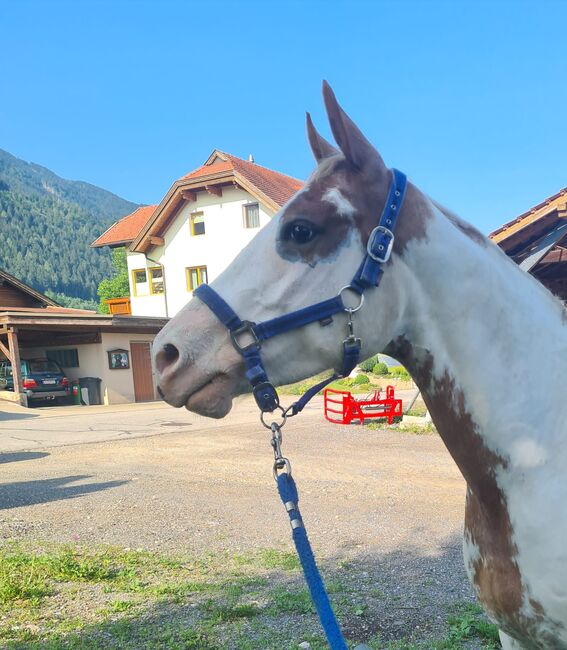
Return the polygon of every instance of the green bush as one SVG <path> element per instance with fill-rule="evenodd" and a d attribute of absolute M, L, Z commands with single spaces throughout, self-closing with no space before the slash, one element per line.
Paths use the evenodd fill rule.
<path fill-rule="evenodd" d="M 361 373 L 355 377 L 352 383 L 353 385 L 368 384 L 369 382 L 369 377 L 366 375 Z"/>
<path fill-rule="evenodd" d="M 389 373 L 388 367 L 385 363 L 381 362 L 379 362 L 374 365 L 372 369 L 373 374 L 380 375 L 385 375 Z"/>
<path fill-rule="evenodd" d="M 400 365 L 401 366 L 395 366 L 390 368 L 389 370 L 389 374 L 394 377 L 398 377 L 397 378 L 409 380 L 410 376 L 408 372 L 404 367 Z"/>
<path fill-rule="evenodd" d="M 374 366 L 379 362 L 379 358 L 378 355 L 375 355 L 367 359 L 359 364 L 359 367 L 365 372 L 372 372 Z"/>

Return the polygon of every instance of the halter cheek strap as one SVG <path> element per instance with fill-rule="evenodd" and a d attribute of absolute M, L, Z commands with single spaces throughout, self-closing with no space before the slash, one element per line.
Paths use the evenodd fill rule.
<path fill-rule="evenodd" d="M 260 353 L 263 341 L 278 335 L 318 321 L 323 326 L 330 324 L 334 315 L 346 311 L 349 315 L 349 330 L 347 338 L 343 342 L 343 358 L 341 371 L 308 390 L 300 399 L 285 411 L 294 415 L 302 410 L 309 400 L 327 384 L 342 376 L 348 376 L 359 361 L 361 341 L 354 336 L 352 315 L 362 307 L 365 289 L 378 286 L 383 273 L 383 267 L 389 259 L 393 248 L 396 221 L 404 199 L 407 181 L 403 172 L 393 169 L 387 200 L 377 225 L 370 235 L 365 256 L 349 285 L 345 286 L 335 297 L 260 323 L 242 320 L 224 299 L 210 285 L 202 284 L 192 294 L 205 303 L 230 332 L 233 345 L 242 356 L 246 366 L 246 376 L 251 385 L 256 402 L 262 412 L 271 412 L 280 407 L 279 397 L 265 370 Z M 361 296 L 359 304 L 355 309 L 345 306 L 342 296 L 346 289 Z"/>

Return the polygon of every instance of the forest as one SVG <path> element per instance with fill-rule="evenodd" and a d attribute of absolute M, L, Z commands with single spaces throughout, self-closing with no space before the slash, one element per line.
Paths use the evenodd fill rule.
<path fill-rule="evenodd" d="M 47 293 L 62 304 L 89 308 L 97 298 L 97 288 L 101 280 L 112 275 L 114 269 L 109 249 L 91 249 L 90 244 L 116 220 L 134 210 L 138 206 L 95 186 L 78 181 L 70 181 L 60 178 L 46 168 L 20 160 L 0 149 L 0 267 L 41 292 Z"/>

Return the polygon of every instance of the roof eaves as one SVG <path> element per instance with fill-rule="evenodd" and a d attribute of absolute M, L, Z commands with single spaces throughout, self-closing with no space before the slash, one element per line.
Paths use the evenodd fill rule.
<path fill-rule="evenodd" d="M 563 188 L 558 192 L 520 215 L 514 219 L 504 224 L 500 227 L 489 234 L 488 237 L 498 243 L 517 233 L 525 227 L 552 212 L 557 210 L 561 210 L 560 199 L 567 194 L 567 188 Z"/>
<path fill-rule="evenodd" d="M 38 300 L 47 304 L 48 305 L 56 307 L 60 307 L 59 303 L 36 290 L 22 281 L 3 270 L 0 270 L 0 276 L 11 283 L 19 289 Z"/>
<path fill-rule="evenodd" d="M 129 246 L 129 250 L 132 252 L 145 252 L 140 250 L 140 246 L 149 231 L 160 216 L 166 206 L 169 202 L 171 198 L 175 195 L 176 191 L 182 183 L 177 179 L 172 185 L 160 203 L 154 211 L 152 216 L 145 225 L 137 236 Z"/>

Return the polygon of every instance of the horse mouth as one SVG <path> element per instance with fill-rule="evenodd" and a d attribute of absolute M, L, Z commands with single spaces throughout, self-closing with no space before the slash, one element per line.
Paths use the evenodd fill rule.
<path fill-rule="evenodd" d="M 186 400 L 185 405 L 186 409 L 200 415 L 215 418 L 223 418 L 228 414 L 232 406 L 232 389 L 233 382 L 227 374 L 220 373 L 212 377 L 189 395 Z"/>

